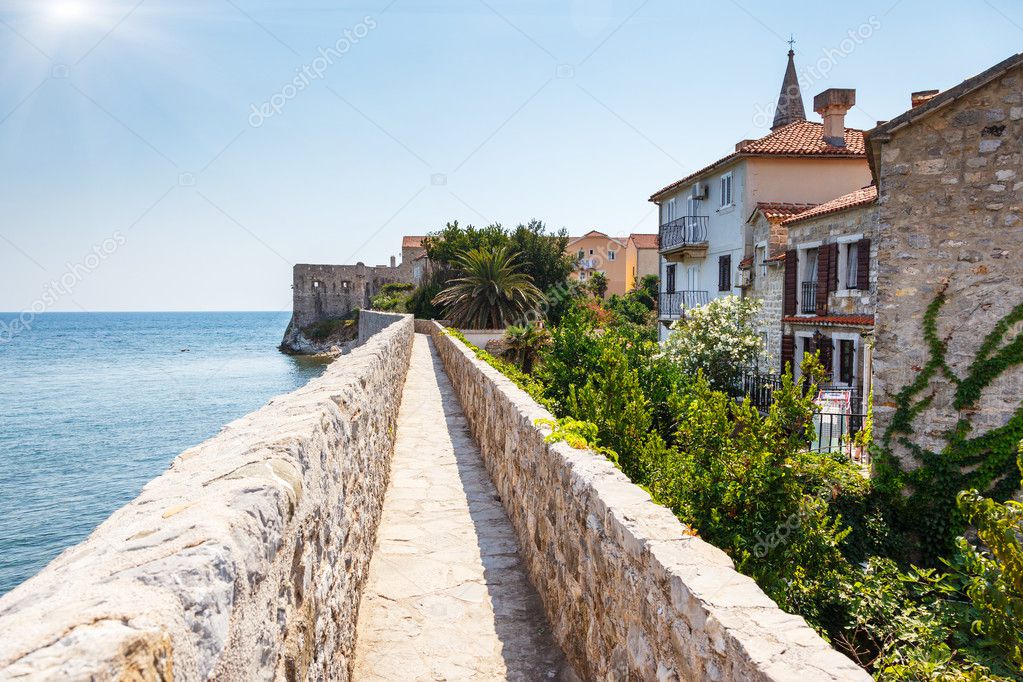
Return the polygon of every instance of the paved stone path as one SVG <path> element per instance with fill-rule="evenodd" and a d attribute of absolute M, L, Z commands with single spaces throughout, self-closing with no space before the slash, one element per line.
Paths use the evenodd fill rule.
<path fill-rule="evenodd" d="M 574 678 L 552 638 L 541 605 L 520 561 L 516 538 L 472 438 L 461 407 L 429 337 L 417 333 L 399 416 L 396 447 L 377 541 L 359 613 L 354 680 L 358 682 L 373 680 L 404 681 L 435 680 L 553 680 Z"/>

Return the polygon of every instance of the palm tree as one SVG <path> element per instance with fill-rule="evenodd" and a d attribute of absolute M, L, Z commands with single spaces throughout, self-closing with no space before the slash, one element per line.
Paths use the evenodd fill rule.
<path fill-rule="evenodd" d="M 505 246 L 493 251 L 475 249 L 458 255 L 452 263 L 457 274 L 433 300 L 434 304 L 441 306 L 445 309 L 445 314 L 457 326 L 473 329 L 488 328 L 503 328 L 537 310 L 544 297 L 542 292 L 534 285 L 531 277 L 521 271 L 515 257 Z"/>
<path fill-rule="evenodd" d="M 505 340 L 508 346 L 508 351 L 512 358 L 522 371 L 528 374 L 532 372 L 533 365 L 542 350 L 551 344 L 551 336 L 547 329 L 531 323 L 524 326 L 513 325 L 508 327 L 505 334 Z"/>

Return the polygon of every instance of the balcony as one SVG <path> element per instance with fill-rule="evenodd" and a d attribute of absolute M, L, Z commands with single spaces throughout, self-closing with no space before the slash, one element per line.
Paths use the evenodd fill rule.
<path fill-rule="evenodd" d="M 659 298 L 659 316 L 663 319 L 678 319 L 684 316 L 685 310 L 709 304 L 709 292 L 705 291 L 687 290 L 689 291 L 661 292 Z"/>
<path fill-rule="evenodd" d="M 816 314 L 816 296 L 817 286 L 816 282 L 811 281 L 801 283 L 800 313 L 805 314 Z"/>
<path fill-rule="evenodd" d="M 684 256 L 697 257 L 704 257 L 707 251 L 708 216 L 683 216 L 660 226 L 660 252 L 668 261 L 680 261 Z"/>

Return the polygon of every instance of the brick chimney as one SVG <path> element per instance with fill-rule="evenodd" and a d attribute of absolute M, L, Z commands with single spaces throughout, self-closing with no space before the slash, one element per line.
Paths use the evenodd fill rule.
<path fill-rule="evenodd" d="M 814 111 L 822 116 L 824 125 L 823 138 L 828 145 L 841 147 L 845 146 L 845 115 L 855 104 L 855 89 L 847 89 L 831 88 L 815 96 L 813 101 Z"/>
<path fill-rule="evenodd" d="M 932 90 L 925 90 L 911 93 L 911 105 L 913 109 L 924 104 L 941 92 L 936 89 Z"/>

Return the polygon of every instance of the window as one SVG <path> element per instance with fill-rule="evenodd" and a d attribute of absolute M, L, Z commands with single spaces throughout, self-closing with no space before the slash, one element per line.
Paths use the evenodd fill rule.
<path fill-rule="evenodd" d="M 731 206 L 733 202 L 732 189 L 733 191 L 733 173 L 727 173 L 721 177 L 720 184 L 721 191 L 720 194 L 720 207 L 723 208 Z"/>
<path fill-rule="evenodd" d="M 845 273 L 844 284 L 844 289 L 856 289 L 858 286 L 858 252 L 859 248 L 857 243 L 853 242 L 852 243 L 844 244 L 845 256 L 843 260 Z"/>
<path fill-rule="evenodd" d="M 666 266 L 666 293 L 674 293 L 676 289 L 676 264 L 670 264 Z"/>
<path fill-rule="evenodd" d="M 692 291 L 698 291 L 699 271 L 698 266 L 689 266 L 686 272 L 687 282 L 687 290 Z"/>
<path fill-rule="evenodd" d="M 839 359 L 838 378 L 841 383 L 851 386 L 854 380 L 855 358 L 855 344 L 853 340 L 845 339 L 839 340 Z"/>
<path fill-rule="evenodd" d="M 321 286 L 321 282 L 318 280 L 313 280 L 312 283 L 312 288 L 317 289 Z"/>
<path fill-rule="evenodd" d="M 801 358 L 806 355 L 813 355 L 815 351 L 814 346 L 814 341 L 812 337 L 808 335 L 802 337 L 802 353 Z"/>
<path fill-rule="evenodd" d="M 616 251 L 614 250 L 609 250 L 608 253 L 608 260 L 610 261 L 614 261 L 616 257 Z"/>
<path fill-rule="evenodd" d="M 579 274 L 579 281 L 581 282 L 586 280 L 586 272 L 584 271 L 580 271 Z"/>
<path fill-rule="evenodd" d="M 731 281 L 731 255 L 719 256 L 719 278 L 718 287 L 719 291 L 728 291 L 732 288 Z"/>
<path fill-rule="evenodd" d="M 586 255 L 584 250 L 580 249 L 578 252 L 578 260 L 582 260 L 585 256 Z"/>
<path fill-rule="evenodd" d="M 670 198 L 664 208 L 664 218 L 663 222 L 666 223 L 673 221 L 676 217 L 676 198 Z"/>
<path fill-rule="evenodd" d="M 765 244 L 764 246 L 757 246 L 755 250 L 755 255 L 754 262 L 755 266 L 754 273 L 761 276 L 766 276 L 766 271 L 767 248 Z"/>
<path fill-rule="evenodd" d="M 593 255 L 594 254 L 594 250 L 593 249 L 589 249 L 589 255 Z"/>

